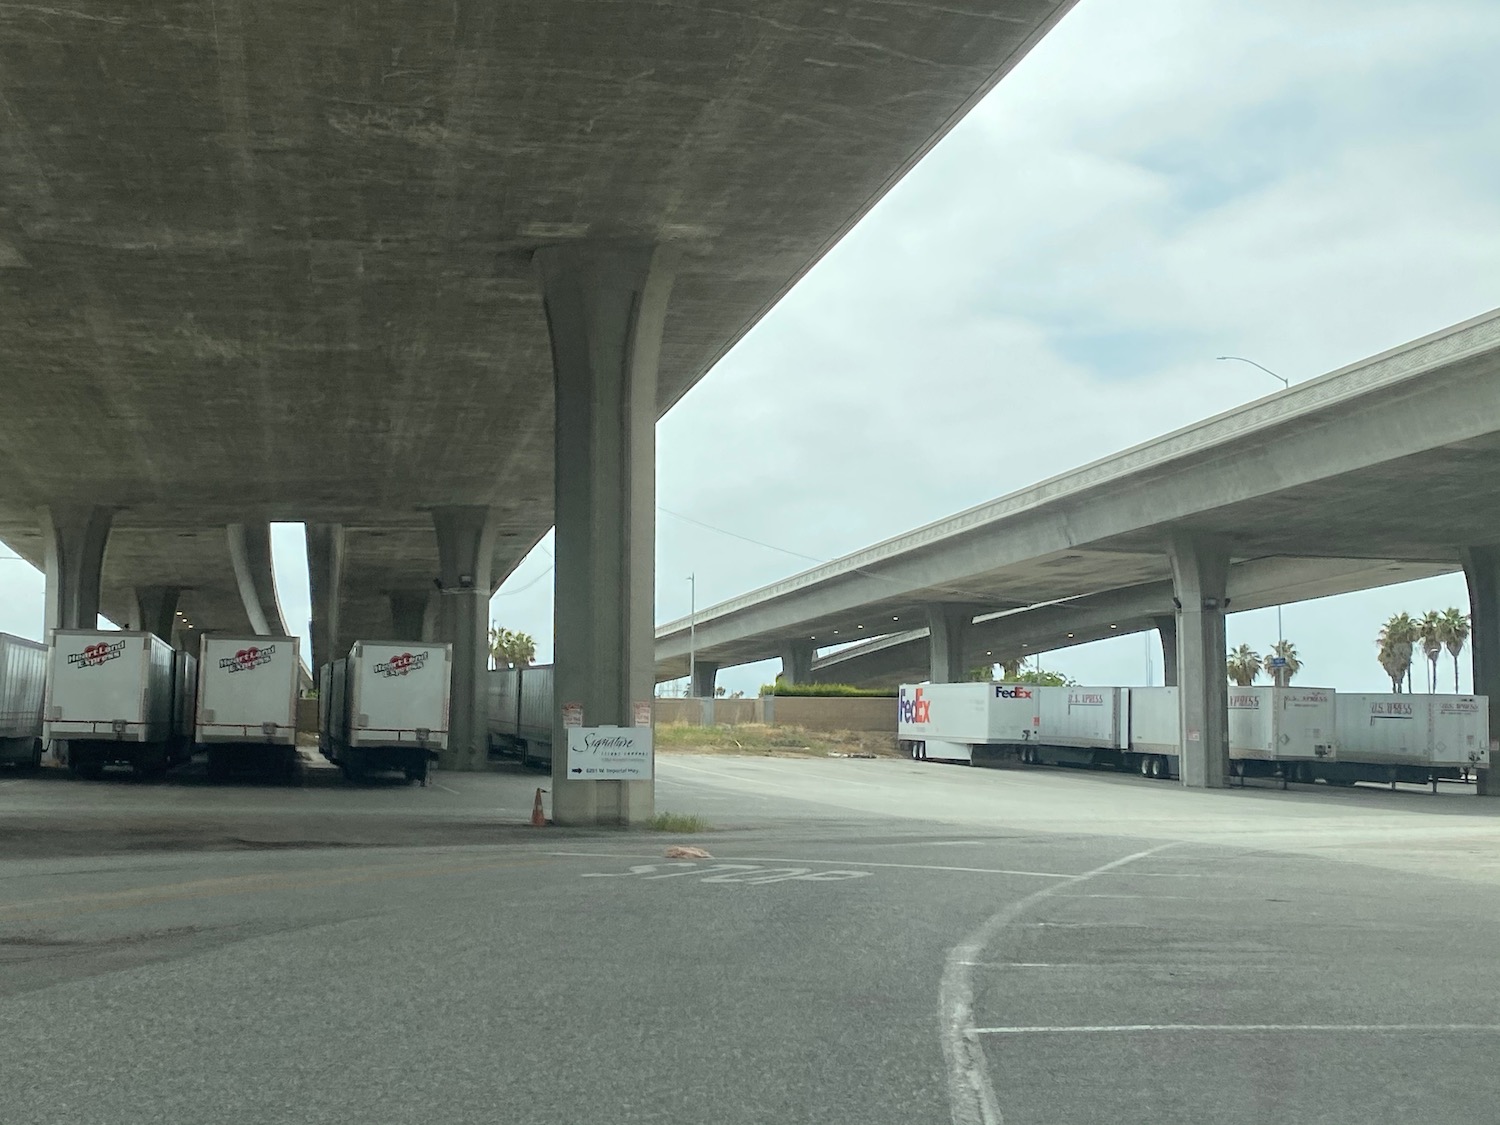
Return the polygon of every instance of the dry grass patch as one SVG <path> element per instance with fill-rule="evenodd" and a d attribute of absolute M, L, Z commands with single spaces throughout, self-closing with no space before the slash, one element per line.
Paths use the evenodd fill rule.
<path fill-rule="evenodd" d="M 895 733 L 841 731 L 837 732 L 810 731 L 801 727 L 760 724 L 743 724 L 706 727 L 686 724 L 659 724 L 655 729 L 655 747 L 660 752 L 672 752 L 789 757 L 871 756 L 880 757 L 897 757 Z"/>

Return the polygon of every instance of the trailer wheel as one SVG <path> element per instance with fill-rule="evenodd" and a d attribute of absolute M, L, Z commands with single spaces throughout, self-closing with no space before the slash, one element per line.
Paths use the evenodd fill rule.
<path fill-rule="evenodd" d="M 1161 780 L 1166 772 L 1165 763 L 1161 756 L 1154 755 L 1150 757 L 1149 777 L 1154 780 Z"/>
<path fill-rule="evenodd" d="M 1151 775 L 1150 771 L 1152 758 L 1148 755 L 1140 757 L 1138 764 L 1138 769 L 1141 776 L 1149 778 Z"/>

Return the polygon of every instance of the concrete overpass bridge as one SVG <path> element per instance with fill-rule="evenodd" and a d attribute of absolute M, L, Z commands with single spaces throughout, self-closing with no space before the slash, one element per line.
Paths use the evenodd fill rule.
<path fill-rule="evenodd" d="M 952 681 L 977 664 L 1142 629 L 1159 628 L 1184 699 L 1183 729 L 1204 732 L 1184 771 L 1188 783 L 1220 784 L 1227 760 L 1224 614 L 1464 569 L 1473 599 L 1475 686 L 1500 707 L 1500 320 L 1497 310 L 697 613 L 698 691 L 711 688 L 715 668 L 780 655 L 788 678 L 884 681 L 906 676 Z M 683 619 L 657 629 L 657 670 L 660 678 L 686 675 L 689 622 Z M 869 641 L 819 659 L 816 650 L 863 637 Z"/>
<path fill-rule="evenodd" d="M 0 539 L 48 572 L 48 626 L 92 625 L 96 610 L 190 644 L 202 629 L 282 630 L 269 563 L 269 522 L 308 524 L 315 665 L 362 637 L 455 643 L 451 768 L 482 761 L 484 640 L 489 595 L 548 528 L 556 524 L 558 690 L 594 724 L 627 723 L 652 690 L 654 424 L 1069 8 L 1073 0 L 1001 0 L 983 5 L 582 3 L 438 5 L 402 0 L 371 7 L 326 0 L 135 6 L 80 0 L 64 6 L 0 8 L 0 303 Z M 651 786 L 569 781 L 553 793 L 559 822 L 629 821 L 651 813 Z"/>

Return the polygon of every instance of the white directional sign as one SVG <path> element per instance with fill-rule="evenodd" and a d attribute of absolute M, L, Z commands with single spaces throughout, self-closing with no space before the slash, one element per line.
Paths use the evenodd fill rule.
<path fill-rule="evenodd" d="M 648 780 L 652 778 L 653 748 L 651 727 L 577 727 L 568 729 L 567 766 L 569 780 Z"/>

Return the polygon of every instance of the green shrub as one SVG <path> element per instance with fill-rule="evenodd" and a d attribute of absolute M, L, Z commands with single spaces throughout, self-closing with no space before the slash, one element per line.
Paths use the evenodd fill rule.
<path fill-rule="evenodd" d="M 861 688 L 847 684 L 791 684 L 779 679 L 775 683 L 762 686 L 759 694 L 788 697 L 864 697 L 893 698 L 897 696 L 897 690 L 893 688 Z"/>

